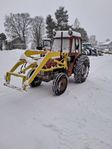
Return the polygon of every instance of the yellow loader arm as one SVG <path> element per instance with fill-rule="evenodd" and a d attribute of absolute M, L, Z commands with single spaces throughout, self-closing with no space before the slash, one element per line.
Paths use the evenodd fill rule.
<path fill-rule="evenodd" d="M 49 60 L 54 58 L 56 57 L 60 57 L 60 52 L 51 52 L 39 51 L 27 50 L 21 57 L 18 62 L 14 65 L 10 71 L 6 73 L 5 80 L 7 81 L 3 84 L 6 86 L 17 89 L 18 90 L 26 90 L 27 86 L 29 86 L 31 83 L 40 72 L 41 71 L 45 72 L 46 71 L 54 71 L 52 70 L 57 68 L 56 67 L 47 69 L 43 68 Z M 14 76 L 22 78 L 22 88 L 19 88 L 15 86 L 10 84 L 11 78 L 11 76 Z M 63 62 L 61 62 L 59 61 L 54 59 L 54 60 L 57 64 L 57 67 L 60 68 L 67 68 L 67 62 L 66 64 L 67 55 L 68 54 L 64 53 L 63 54 L 64 57 Z M 34 70 L 33 74 L 29 77 L 25 74 L 28 70 Z M 39 56 L 41 54 L 45 54 L 45 56 L 43 57 L 37 58 L 32 56 Z M 17 72 L 18 67 L 19 68 L 21 68 L 19 72 Z"/>

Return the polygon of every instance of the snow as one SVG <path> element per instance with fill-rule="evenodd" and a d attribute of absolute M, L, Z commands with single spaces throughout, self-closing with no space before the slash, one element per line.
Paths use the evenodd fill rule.
<path fill-rule="evenodd" d="M 48 83 L 43 82 L 41 86 L 37 88 L 30 89 L 26 92 L 20 92 L 3 86 L 5 73 L 13 66 L 20 56 L 24 51 L 20 50 L 14 50 L 12 51 L 0 51 L 0 149 L 112 149 L 112 71 L 111 67 L 112 63 L 112 56 L 106 55 L 99 57 L 90 57 L 91 66 L 90 73 L 86 82 L 82 84 L 75 84 L 72 76 L 69 80 L 69 83 L 66 92 L 62 95 L 58 97 L 52 95 L 52 82 Z"/>
<path fill-rule="evenodd" d="M 27 57 L 23 52 L 20 57 L 21 60 L 25 60 L 28 64 L 33 64 L 31 63 L 38 62 L 32 59 L 33 58 Z"/>

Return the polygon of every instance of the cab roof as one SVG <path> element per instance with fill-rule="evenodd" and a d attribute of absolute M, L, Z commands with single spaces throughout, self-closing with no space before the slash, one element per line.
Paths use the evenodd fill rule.
<path fill-rule="evenodd" d="M 56 33 L 54 37 L 55 38 L 61 38 L 61 32 L 63 32 L 63 37 L 66 37 L 64 38 L 73 36 L 76 37 L 80 37 L 81 39 L 81 34 L 77 32 L 73 31 L 72 30 L 72 35 L 69 34 L 69 31 L 56 31 Z"/>

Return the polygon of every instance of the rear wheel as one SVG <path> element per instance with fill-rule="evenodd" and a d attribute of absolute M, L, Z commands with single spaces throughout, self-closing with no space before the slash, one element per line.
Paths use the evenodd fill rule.
<path fill-rule="evenodd" d="M 85 81 L 88 76 L 90 64 L 89 59 L 86 55 L 82 55 L 77 59 L 76 63 L 76 67 L 74 69 L 74 78 L 76 83 L 80 83 L 85 82 Z"/>
<path fill-rule="evenodd" d="M 37 87 L 41 85 L 42 81 L 39 77 L 35 77 L 33 81 L 32 81 L 30 85 L 32 88 Z M 32 74 L 33 74 L 34 70 L 31 70 L 29 71 L 27 76 L 28 76 L 29 79 Z"/>
<path fill-rule="evenodd" d="M 53 81 L 53 85 L 52 88 L 54 95 L 60 95 L 64 93 L 67 87 L 68 81 L 67 75 L 64 73 L 59 73 L 55 78 Z"/>

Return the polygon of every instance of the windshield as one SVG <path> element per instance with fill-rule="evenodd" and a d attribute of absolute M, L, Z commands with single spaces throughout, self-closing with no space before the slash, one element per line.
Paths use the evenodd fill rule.
<path fill-rule="evenodd" d="M 61 39 L 54 39 L 54 40 L 52 48 L 53 51 L 60 51 L 61 49 Z M 62 50 L 65 51 L 69 51 L 69 39 L 63 39 Z"/>

